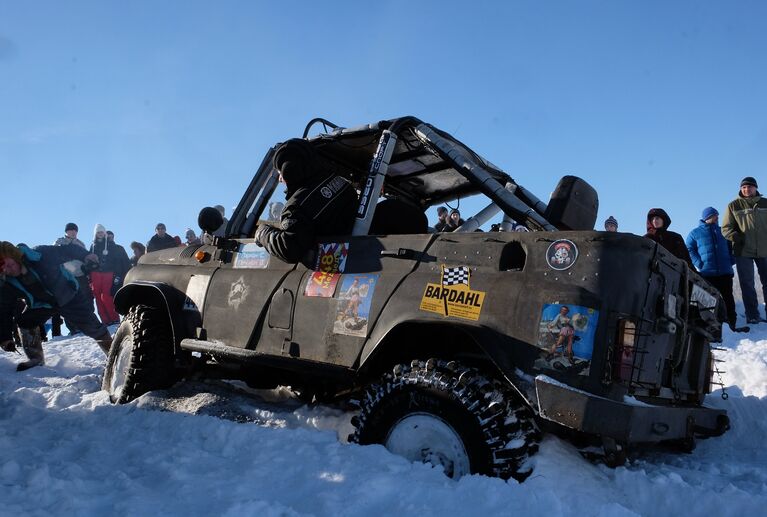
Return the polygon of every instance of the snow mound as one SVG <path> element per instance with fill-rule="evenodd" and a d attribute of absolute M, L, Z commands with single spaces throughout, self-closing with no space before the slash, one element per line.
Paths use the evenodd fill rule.
<path fill-rule="evenodd" d="M 645 452 L 617 470 L 589 463 L 570 444 L 552 436 L 544 438 L 533 475 L 524 484 L 471 475 L 454 482 L 430 466 L 410 463 L 378 446 L 347 445 L 351 414 L 335 407 L 304 405 L 285 389 L 253 391 L 239 383 L 203 382 L 180 384 L 167 391 L 150 393 L 129 405 L 113 406 L 99 386 L 105 357 L 89 337 L 58 339 L 45 344 L 47 366 L 16 373 L 20 355 L 0 354 L 0 483 L 2 491 L 1 515 L 223 515 L 227 516 L 368 515 L 595 515 L 599 516 L 660 515 L 726 515 L 759 514 L 767 503 L 767 388 L 767 325 L 761 325 L 745 336 L 727 333 L 718 356 L 729 398 L 723 401 L 720 390 L 708 396 L 707 404 L 728 409 L 733 428 L 721 438 L 701 440 L 695 452 L 685 455 L 659 449 Z"/>

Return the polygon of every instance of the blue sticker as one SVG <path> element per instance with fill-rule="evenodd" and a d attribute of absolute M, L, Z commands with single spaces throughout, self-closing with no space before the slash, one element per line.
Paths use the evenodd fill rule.
<path fill-rule="evenodd" d="M 333 333 L 362 337 L 367 335 L 369 315 L 375 287 L 379 274 L 344 275 L 339 291 L 336 316 L 333 327 Z"/>
<path fill-rule="evenodd" d="M 264 269 L 268 266 L 270 257 L 269 253 L 262 247 L 255 243 L 250 243 L 246 244 L 241 244 L 234 260 L 233 268 L 238 269 L 243 269 L 247 268 L 252 269 Z"/>
<path fill-rule="evenodd" d="M 599 317 L 599 311 L 592 308 L 571 304 L 552 303 L 543 305 L 539 329 L 539 336 L 537 346 L 542 349 L 541 358 L 536 361 L 536 366 L 542 368 L 551 368 L 586 375 L 588 371 L 592 357 Z"/>

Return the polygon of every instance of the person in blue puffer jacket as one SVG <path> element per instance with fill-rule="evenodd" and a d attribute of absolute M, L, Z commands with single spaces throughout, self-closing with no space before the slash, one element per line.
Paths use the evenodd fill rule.
<path fill-rule="evenodd" d="M 699 226 L 690 232 L 685 241 L 692 261 L 699 273 L 703 277 L 720 292 L 724 300 L 730 329 L 736 332 L 748 332 L 750 327 L 737 327 L 736 323 L 737 317 L 733 293 L 733 270 L 734 258 L 732 252 L 732 244 L 723 237 L 718 221 L 718 211 L 712 207 L 706 207 L 702 212 Z"/>
<path fill-rule="evenodd" d="M 12 320 L 10 314 L 18 299 L 26 300 L 26 308 L 16 319 L 22 346 L 29 360 L 16 365 L 19 371 L 44 364 L 44 356 L 39 328 L 40 323 L 44 322 L 56 311 L 72 322 L 88 336 L 95 339 L 104 352 L 108 353 L 111 337 L 108 329 L 96 318 L 92 300 L 83 292 L 74 276 L 64 265 L 68 261 L 98 262 L 98 257 L 78 246 L 39 246 L 32 248 L 22 244 L 16 246 L 6 241 L 0 241 L 0 348 L 7 351 L 14 350 L 10 324 Z"/>

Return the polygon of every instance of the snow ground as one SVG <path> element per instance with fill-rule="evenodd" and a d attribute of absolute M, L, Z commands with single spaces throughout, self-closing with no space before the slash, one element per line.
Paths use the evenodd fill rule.
<path fill-rule="evenodd" d="M 698 441 L 697 450 L 688 455 L 659 450 L 644 453 L 624 467 L 612 469 L 585 461 L 568 442 L 550 436 L 544 439 L 533 476 L 523 483 L 469 475 L 455 482 L 429 466 L 409 463 L 378 446 L 362 447 L 346 443 L 352 415 L 334 407 L 307 407 L 283 390 L 253 392 L 237 385 L 229 387 L 221 383 L 180 384 L 167 392 L 150 393 L 131 404 L 113 407 L 100 387 L 104 358 L 94 341 L 84 337 L 59 338 L 46 344 L 47 365 L 19 373 L 14 370 L 22 356 L 4 353 L 0 357 L 0 516 L 99 515 L 221 515 L 225 516 L 366 515 L 526 515 L 653 516 L 761 514 L 767 500 L 767 324 L 761 324 L 749 334 L 732 334 L 725 329 L 723 376 L 730 398 L 724 401 L 719 390 L 708 397 L 708 404 L 728 409 L 733 427 L 724 437 Z"/>

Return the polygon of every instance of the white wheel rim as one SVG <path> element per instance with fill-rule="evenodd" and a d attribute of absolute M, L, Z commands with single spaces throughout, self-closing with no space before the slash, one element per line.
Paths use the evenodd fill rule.
<path fill-rule="evenodd" d="M 116 357 L 110 381 L 110 393 L 118 400 L 121 395 L 126 382 L 128 370 L 130 365 L 133 347 L 132 338 L 126 337 L 121 341 L 118 356 Z"/>
<path fill-rule="evenodd" d="M 442 467 L 447 475 L 455 479 L 470 473 L 470 461 L 462 439 L 454 428 L 442 419 L 434 415 L 426 413 L 413 413 L 404 417 L 394 424 L 385 440 L 384 445 L 389 451 L 413 461 L 429 463 L 435 466 Z"/>

